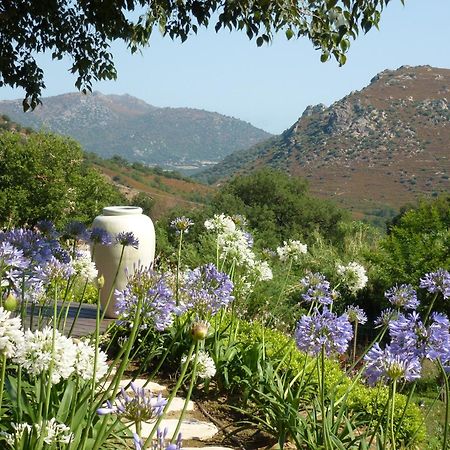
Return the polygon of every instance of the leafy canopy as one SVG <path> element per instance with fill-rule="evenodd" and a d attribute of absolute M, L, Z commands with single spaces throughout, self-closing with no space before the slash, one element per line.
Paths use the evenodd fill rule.
<path fill-rule="evenodd" d="M 85 166 L 81 146 L 71 139 L 47 133 L 33 133 L 27 136 L 12 132 L 0 133 L 0 227 L 27 224 L 31 225 L 42 219 L 52 220 L 59 228 L 71 220 L 78 220 L 88 223 L 107 205 L 124 202 L 123 196 L 96 171 Z"/>
<path fill-rule="evenodd" d="M 44 84 L 44 73 L 35 58 L 37 53 L 50 52 L 54 60 L 68 56 L 72 61 L 71 72 L 77 76 L 75 86 L 84 92 L 91 89 L 93 80 L 115 79 L 117 75 L 109 45 L 116 40 L 124 41 L 133 52 L 148 43 L 152 32 L 156 27 L 165 36 L 183 41 L 202 27 L 214 26 L 215 30 L 226 29 L 244 31 L 250 39 L 255 38 L 258 46 L 270 41 L 276 32 L 284 32 L 287 38 L 306 37 L 322 52 L 321 60 L 326 61 L 332 54 L 341 64 L 345 63 L 350 38 L 356 38 L 360 30 L 366 32 L 379 23 L 381 12 L 390 0 L 302 0 L 295 2 L 283 0 L 192 0 L 180 1 L 156 0 L 38 0 L 5 0 L 0 3 L 0 86 L 22 87 L 25 91 L 24 109 L 33 108 L 38 104 Z"/>

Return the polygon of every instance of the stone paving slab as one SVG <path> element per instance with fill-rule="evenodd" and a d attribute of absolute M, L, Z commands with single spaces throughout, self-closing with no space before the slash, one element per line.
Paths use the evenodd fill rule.
<path fill-rule="evenodd" d="M 152 381 L 150 381 L 145 387 L 145 388 L 150 390 L 154 393 L 162 393 L 166 391 L 166 387 L 162 385 Z M 140 378 L 136 378 L 138 379 L 134 380 L 134 384 L 139 387 L 143 387 L 147 380 Z M 124 387 L 128 385 L 132 380 L 129 378 L 125 378 L 120 381 L 119 387 Z"/>
<path fill-rule="evenodd" d="M 179 431 L 182 433 L 182 437 L 187 440 L 192 439 L 203 441 L 210 439 L 218 432 L 218 428 L 213 424 L 209 422 L 196 420 L 197 419 L 184 418 Z M 175 430 L 178 423 L 178 419 L 163 419 L 160 424 L 160 429 L 162 430 L 166 428 L 168 429 L 168 436 L 171 437 Z M 148 437 L 153 427 L 153 424 L 142 423 L 142 437 Z"/>

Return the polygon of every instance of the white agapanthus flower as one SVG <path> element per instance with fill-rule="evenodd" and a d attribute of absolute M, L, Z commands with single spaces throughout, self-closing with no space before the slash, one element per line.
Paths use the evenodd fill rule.
<path fill-rule="evenodd" d="M 200 378 L 205 379 L 209 379 L 215 376 L 216 370 L 215 364 L 213 360 L 206 351 L 200 350 L 197 357 L 197 374 Z M 186 356 L 182 356 L 182 364 L 185 364 L 186 360 Z M 194 360 L 194 356 L 192 356 L 190 361 L 192 362 Z"/>
<path fill-rule="evenodd" d="M 83 340 L 76 343 L 76 353 L 74 365 L 75 373 L 82 379 L 87 381 L 92 380 L 94 373 L 95 348 Z M 99 381 L 107 372 L 108 368 L 106 354 L 99 349 L 96 364 L 96 368 L 95 381 Z"/>
<path fill-rule="evenodd" d="M 34 425 L 37 435 L 44 433 L 44 442 L 49 445 L 52 445 L 60 443 L 63 444 L 68 444 L 73 438 L 73 434 L 68 426 L 64 424 L 58 423 L 55 418 L 53 418 L 46 422 L 44 426 L 40 423 Z"/>
<path fill-rule="evenodd" d="M 297 240 L 290 240 L 283 242 L 283 246 L 277 248 L 277 253 L 281 261 L 285 261 L 292 260 L 296 262 L 300 259 L 302 255 L 307 253 L 307 245 L 302 243 Z"/>
<path fill-rule="evenodd" d="M 54 349 L 52 353 L 53 329 L 46 326 L 43 330 L 38 330 L 34 331 L 26 330 L 23 341 L 17 345 L 14 361 L 25 369 L 29 373 L 34 376 L 37 376 L 44 372 L 49 371 L 53 353 L 53 366 L 51 380 L 52 384 L 56 384 L 62 379 L 66 379 L 73 373 L 76 354 L 76 347 L 72 340 L 64 336 L 56 329 L 55 334 Z"/>
<path fill-rule="evenodd" d="M 6 442 L 11 448 L 15 449 L 18 442 L 20 442 L 26 430 L 29 436 L 32 430 L 32 426 L 27 423 L 13 423 L 12 426 L 14 429 L 13 433 L 0 432 L 5 438 Z"/>
<path fill-rule="evenodd" d="M 241 230 L 233 230 L 235 231 L 220 233 L 218 236 L 218 245 L 221 252 L 220 258 L 234 261 L 239 266 L 248 265 L 252 265 L 255 259 L 255 255 L 249 246 L 245 233 Z"/>
<path fill-rule="evenodd" d="M 342 278 L 342 283 L 346 285 L 351 292 L 355 293 L 365 287 L 367 283 L 368 279 L 366 273 L 366 269 L 360 264 L 356 262 L 351 262 L 347 265 L 337 265 L 337 272 Z"/>
<path fill-rule="evenodd" d="M 72 264 L 74 270 L 77 275 L 84 279 L 88 279 L 90 281 L 96 280 L 98 275 L 98 271 L 95 264 L 91 259 L 91 255 L 89 251 L 85 250 L 79 250 L 75 258 L 73 259 Z"/>
<path fill-rule="evenodd" d="M 254 266 L 253 269 L 254 272 L 258 281 L 267 281 L 272 279 L 273 278 L 273 274 L 271 269 L 267 261 L 257 261 Z"/>
<path fill-rule="evenodd" d="M 21 321 L 19 317 L 11 317 L 11 312 L 7 311 L 2 307 L 0 307 L 0 354 L 5 354 L 9 358 L 14 356 L 16 346 L 20 344 L 23 340 L 23 333 L 21 329 Z"/>
<path fill-rule="evenodd" d="M 231 217 L 227 216 L 223 214 L 217 215 L 217 214 L 211 219 L 206 220 L 204 223 L 205 228 L 210 231 L 214 231 L 218 233 L 227 233 L 232 232 L 236 229 L 236 225 L 234 221 L 233 221 Z"/>

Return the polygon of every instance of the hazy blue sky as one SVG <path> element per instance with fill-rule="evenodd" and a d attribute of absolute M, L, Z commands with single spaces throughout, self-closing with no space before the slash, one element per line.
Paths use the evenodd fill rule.
<path fill-rule="evenodd" d="M 282 34 L 269 46 L 257 48 L 254 41 L 249 41 L 244 33 L 222 31 L 218 34 L 211 30 L 202 30 L 183 44 L 162 38 L 156 32 L 149 47 L 141 54 L 129 55 L 124 46 L 114 45 L 113 50 L 118 71 L 118 81 L 97 83 L 93 88 L 104 93 L 130 94 L 156 106 L 191 107 L 215 111 L 247 121 L 270 132 L 279 133 L 293 124 L 308 105 L 320 103 L 330 104 L 352 91 L 364 88 L 375 74 L 387 68 L 394 69 L 402 65 L 429 65 L 450 69 L 450 0 L 406 0 L 404 7 L 399 0 L 392 0 L 383 13 L 379 31 L 374 29 L 366 35 L 362 35 L 352 44 L 346 65 L 340 68 L 334 60 L 324 63 L 319 62 L 320 55 L 306 39 L 287 41 Z M 68 63 L 43 58 L 47 86 L 44 97 L 74 91 L 75 77 L 67 72 Z M 22 97 L 22 91 L 0 87 L 0 99 L 13 99 Z"/>

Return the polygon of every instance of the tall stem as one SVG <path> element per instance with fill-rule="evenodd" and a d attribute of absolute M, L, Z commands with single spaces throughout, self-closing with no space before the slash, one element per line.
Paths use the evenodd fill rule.
<path fill-rule="evenodd" d="M 180 230 L 180 236 L 179 241 L 177 258 L 176 275 L 176 306 L 179 306 L 179 277 L 181 261 L 182 242 L 183 238 L 183 232 L 184 231 Z"/>
<path fill-rule="evenodd" d="M 122 245 L 121 254 L 119 260 L 119 261 L 111 287 L 108 296 L 101 318 L 101 322 L 102 322 L 104 318 L 109 305 L 114 292 L 114 286 L 118 276 L 121 266 L 125 249 L 125 245 Z"/>
<path fill-rule="evenodd" d="M 192 394 L 193 388 L 196 381 L 197 371 L 198 351 L 199 343 L 197 340 L 195 348 L 195 354 L 193 364 L 192 374 L 190 384 L 188 390 L 182 410 L 175 430 L 174 431 L 171 441 L 173 444 L 177 438 L 178 433 L 180 429 L 188 404 Z"/>
<path fill-rule="evenodd" d="M 162 413 L 159 417 L 154 425 L 150 434 L 144 443 L 142 447 L 144 449 L 149 448 L 150 443 L 160 424 L 168 410 L 173 399 L 177 393 L 184 379 L 191 358 L 194 350 L 197 345 L 193 342 L 190 347 L 186 360 L 182 368 L 182 371 L 175 387 L 171 392 L 166 404 Z"/>
<path fill-rule="evenodd" d="M 6 355 L 4 352 L 2 355 L 1 361 L 1 365 L 0 384 L 0 416 L 1 414 L 2 402 L 3 398 L 4 384 L 5 380 L 6 368 Z"/>
<path fill-rule="evenodd" d="M 396 439 L 394 426 L 395 408 L 396 386 L 397 381 L 398 380 L 394 379 L 392 385 L 391 397 L 390 414 L 390 426 L 391 442 L 391 446 L 392 450 L 396 450 Z"/>

